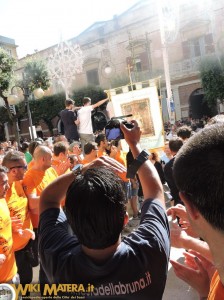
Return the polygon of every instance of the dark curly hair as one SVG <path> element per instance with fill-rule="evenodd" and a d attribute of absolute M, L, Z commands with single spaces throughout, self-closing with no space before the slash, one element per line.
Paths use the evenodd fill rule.
<path fill-rule="evenodd" d="M 116 243 L 123 228 L 126 211 L 125 203 L 126 199 L 122 183 L 119 177 L 114 173 L 112 171 L 102 167 L 88 169 L 83 175 L 77 176 L 76 180 L 71 184 L 68 190 L 65 203 L 67 217 L 70 224 L 80 243 L 91 249 L 103 249 Z"/>

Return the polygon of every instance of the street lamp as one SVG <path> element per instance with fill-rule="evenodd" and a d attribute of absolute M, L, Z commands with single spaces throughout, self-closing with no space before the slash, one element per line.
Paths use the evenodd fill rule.
<path fill-rule="evenodd" d="M 106 63 L 102 64 L 101 69 L 101 73 L 103 77 L 109 80 L 110 87 L 111 89 L 111 80 L 112 76 L 116 73 L 116 68 L 114 64 L 110 61 L 106 61 Z"/>
<path fill-rule="evenodd" d="M 19 97 L 17 95 L 13 94 L 13 89 L 15 88 L 19 88 L 22 90 L 24 98 L 25 104 L 26 102 L 28 118 L 30 131 L 31 140 L 33 141 L 35 138 L 33 128 L 31 110 L 30 112 L 29 98 L 31 94 L 31 92 L 28 86 L 26 85 L 22 86 L 16 85 L 14 86 L 13 86 L 11 90 L 11 94 L 8 97 L 8 101 L 9 105 L 14 105 L 19 103 L 20 101 Z M 40 88 L 38 88 L 34 90 L 33 93 L 36 99 L 39 99 L 43 97 L 44 93 L 44 91 Z M 24 80 L 24 75 L 23 78 Z"/>
<path fill-rule="evenodd" d="M 105 67 L 104 71 L 108 76 L 112 71 L 112 69 L 109 65 L 108 63 Z"/>

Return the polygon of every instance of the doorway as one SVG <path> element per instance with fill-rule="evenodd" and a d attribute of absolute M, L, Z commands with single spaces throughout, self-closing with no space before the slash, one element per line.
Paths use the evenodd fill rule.
<path fill-rule="evenodd" d="M 192 92 L 192 93 L 189 98 L 189 117 L 191 117 L 193 119 L 200 119 L 204 117 L 205 116 L 210 117 L 214 115 L 211 110 L 208 106 L 206 101 L 204 99 L 204 92 L 202 88 L 199 88 Z"/>

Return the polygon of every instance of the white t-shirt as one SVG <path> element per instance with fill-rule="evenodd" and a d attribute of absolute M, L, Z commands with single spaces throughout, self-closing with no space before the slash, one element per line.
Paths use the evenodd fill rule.
<path fill-rule="evenodd" d="M 89 106 L 83 106 L 78 112 L 78 118 L 80 122 L 78 132 L 84 134 L 93 134 L 92 122 L 91 117 L 91 111 L 93 110 L 93 106 L 91 105 Z"/>

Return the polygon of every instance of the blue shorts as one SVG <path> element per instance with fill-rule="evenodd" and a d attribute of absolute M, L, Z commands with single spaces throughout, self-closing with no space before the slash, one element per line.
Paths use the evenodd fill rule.
<path fill-rule="evenodd" d="M 137 196 L 138 195 L 138 191 L 139 189 L 138 188 L 136 189 L 131 188 L 131 196 L 134 197 L 132 196 Z"/>

